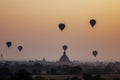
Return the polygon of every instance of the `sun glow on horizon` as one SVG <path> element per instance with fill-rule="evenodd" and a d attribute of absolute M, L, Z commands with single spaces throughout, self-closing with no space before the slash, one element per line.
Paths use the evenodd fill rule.
<path fill-rule="evenodd" d="M 67 54 L 71 60 L 94 61 L 96 60 L 93 56 L 92 53 L 93 50 L 98 50 L 98 53 L 97 60 L 101 60 L 105 61 L 114 60 L 120 61 L 120 7 L 120 1 L 118 0 L 106 0 L 102 1 L 90 0 L 35 0 L 37 1 L 29 0 L 1 0 L 0 3 L 0 53 L 4 54 L 4 59 L 12 60 L 21 59 L 19 60 L 26 59 L 41 59 L 45 56 L 47 60 L 58 60 L 63 53 L 62 47 L 64 44 L 68 45 L 68 46 Z M 18 52 L 16 47 L 19 43 L 25 47 L 21 53 Z M 59 30 L 58 25 L 60 23 L 65 23 L 66 27 L 65 28 L 62 32 Z M 90 19 L 96 19 L 96 24 L 94 28 L 93 29 L 89 23 Z M 9 49 L 7 49 L 5 43 L 7 41 L 11 41 L 13 42 L 13 46 Z"/>

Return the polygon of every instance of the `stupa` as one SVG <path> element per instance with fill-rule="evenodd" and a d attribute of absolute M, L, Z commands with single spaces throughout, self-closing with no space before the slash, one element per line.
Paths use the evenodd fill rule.
<path fill-rule="evenodd" d="M 68 45 L 64 45 L 63 48 L 64 51 L 62 56 L 61 57 L 58 62 L 58 64 L 63 65 L 70 65 L 71 63 L 71 62 L 67 55 L 66 56 L 66 51 L 68 47 L 66 46 Z"/>
<path fill-rule="evenodd" d="M 46 60 L 47 59 L 43 58 L 42 62 L 46 62 Z"/>

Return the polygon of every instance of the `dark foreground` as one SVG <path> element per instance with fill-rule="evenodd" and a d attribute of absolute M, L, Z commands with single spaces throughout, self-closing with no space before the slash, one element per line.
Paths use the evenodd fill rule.
<path fill-rule="evenodd" d="M 41 75 L 41 77 L 43 77 L 44 78 L 44 80 L 120 80 L 120 74 L 101 74 L 101 75 L 96 75 L 96 74 L 93 74 L 93 75 L 92 74 L 81 74 L 81 75 Z M 88 77 L 86 76 L 86 78 L 85 78 L 85 75 L 88 75 Z M 40 80 L 42 80 L 41 78 Z M 35 76 L 34 77 L 35 77 Z M 37 76 L 36 76 L 37 77 Z M 40 77 L 40 76 L 39 77 Z M 87 78 L 88 78 L 88 79 Z M 39 80 L 39 79 L 38 79 Z"/>
<path fill-rule="evenodd" d="M 0 80 L 120 80 L 120 63 L 118 62 L 114 62 L 105 63 L 101 62 L 95 63 L 78 63 L 71 65 L 56 65 L 55 62 L 43 63 L 36 61 L 38 62 L 15 62 L 17 61 L 13 62 L 8 61 L 6 62 L 1 62 L 0 65 Z"/>

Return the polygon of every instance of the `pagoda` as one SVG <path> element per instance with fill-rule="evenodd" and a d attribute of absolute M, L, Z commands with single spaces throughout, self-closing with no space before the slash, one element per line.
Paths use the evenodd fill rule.
<path fill-rule="evenodd" d="M 64 51 L 62 56 L 61 57 L 58 62 L 58 64 L 63 65 L 70 65 L 71 63 L 71 62 L 68 56 L 66 55 L 67 45 L 64 45 L 63 48 Z"/>

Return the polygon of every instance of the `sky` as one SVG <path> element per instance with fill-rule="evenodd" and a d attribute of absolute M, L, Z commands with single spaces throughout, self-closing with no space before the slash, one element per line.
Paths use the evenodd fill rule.
<path fill-rule="evenodd" d="M 0 54 L 3 54 L 3 59 L 6 60 L 41 60 L 45 57 L 47 61 L 58 61 L 61 56 L 62 56 L 63 52 L 62 46 L 64 45 L 68 45 L 67 54 L 70 59 L 70 60 L 89 61 L 120 61 L 120 0 L 0 0 Z M 62 32 L 58 27 L 59 23 L 65 23 L 66 27 Z M 94 19 L 96 20 L 96 24 L 93 29 L 89 23 L 90 19 Z M 12 46 L 9 48 L 7 48 L 6 44 L 7 40 L 12 42 Z M 95 58 L 92 54 L 93 49 L 98 51 L 98 54 Z M 20 53 L 17 48 L 18 44 L 23 46 L 23 49 Z"/>

